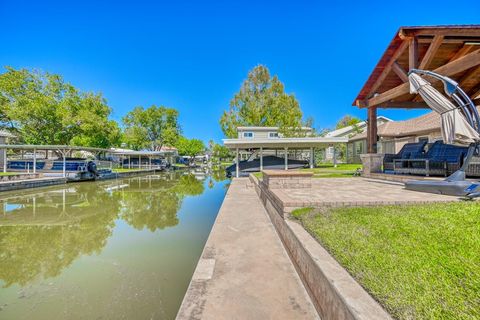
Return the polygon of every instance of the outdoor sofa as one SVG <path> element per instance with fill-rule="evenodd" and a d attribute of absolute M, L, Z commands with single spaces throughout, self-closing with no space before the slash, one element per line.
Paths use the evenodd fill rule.
<path fill-rule="evenodd" d="M 385 154 L 383 161 L 383 168 L 384 172 L 394 171 L 394 165 L 408 164 L 401 161 L 402 160 L 407 160 L 413 158 L 418 158 L 423 156 L 426 142 L 418 142 L 416 143 L 408 143 L 404 145 L 400 151 L 396 154 Z"/>
<path fill-rule="evenodd" d="M 394 160 L 394 167 L 393 169 L 395 173 L 405 174 L 432 175 L 442 175 L 446 176 L 458 170 L 462 165 L 468 150 L 468 147 L 464 147 L 446 144 L 441 141 L 437 141 L 431 145 L 426 153 L 413 156 L 408 159 L 398 159 Z"/>

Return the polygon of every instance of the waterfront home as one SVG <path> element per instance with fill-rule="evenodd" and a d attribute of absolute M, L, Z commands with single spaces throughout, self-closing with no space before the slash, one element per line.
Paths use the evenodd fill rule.
<path fill-rule="evenodd" d="M 365 132 L 367 128 L 367 121 L 362 121 L 353 125 L 352 125 L 328 132 L 324 137 L 345 137 L 350 138 L 355 135 L 361 133 Z M 357 149 L 361 154 L 365 148 L 362 142 L 350 146 L 350 148 L 347 147 L 345 157 L 347 162 L 352 163 L 356 163 L 354 159 L 356 153 L 355 152 Z M 336 158 L 335 148 L 332 146 L 330 146 L 325 149 L 324 161 L 329 162 L 334 161 Z M 382 125 L 393 120 L 383 116 L 377 116 L 377 125 Z"/>
<path fill-rule="evenodd" d="M 399 152 L 406 143 L 421 142 L 432 143 L 436 141 L 442 140 L 441 129 L 441 123 L 440 114 L 431 112 L 424 115 L 403 121 L 392 121 L 379 125 L 377 133 L 378 137 L 377 154 L 387 154 L 385 153 L 395 154 Z M 349 138 L 347 145 L 347 150 L 349 150 L 349 162 L 354 163 L 361 163 L 360 154 L 366 153 L 367 137 L 367 132 L 364 131 Z"/>

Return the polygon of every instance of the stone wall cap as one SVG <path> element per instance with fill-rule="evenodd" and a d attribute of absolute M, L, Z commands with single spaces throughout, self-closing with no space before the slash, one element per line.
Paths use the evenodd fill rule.
<path fill-rule="evenodd" d="M 280 170 L 263 170 L 262 173 L 270 177 L 311 177 L 313 176 L 313 172 L 300 171 Z"/>

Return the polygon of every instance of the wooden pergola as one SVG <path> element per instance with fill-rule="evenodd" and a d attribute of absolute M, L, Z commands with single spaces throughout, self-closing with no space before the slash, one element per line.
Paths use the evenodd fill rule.
<path fill-rule="evenodd" d="M 367 153 L 377 153 L 377 108 L 422 109 L 428 107 L 420 97 L 409 93 L 408 71 L 412 69 L 420 69 L 429 70 L 451 78 L 459 83 L 460 87 L 473 99 L 476 104 L 480 105 L 480 25 L 451 25 L 447 26 L 401 27 L 389 45 L 353 103 L 353 106 L 367 109 L 368 113 L 367 142 Z M 443 93 L 442 85 L 440 81 L 429 77 L 427 80 Z"/>

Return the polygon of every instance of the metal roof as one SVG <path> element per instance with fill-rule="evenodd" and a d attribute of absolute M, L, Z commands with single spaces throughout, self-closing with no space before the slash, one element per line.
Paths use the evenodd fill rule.
<path fill-rule="evenodd" d="M 240 149 L 259 148 L 286 148 L 306 148 L 323 146 L 327 146 L 331 144 L 344 143 L 348 142 L 348 137 L 304 137 L 302 138 L 292 138 L 248 139 L 222 139 L 225 146 L 231 149 L 240 148 Z"/>

